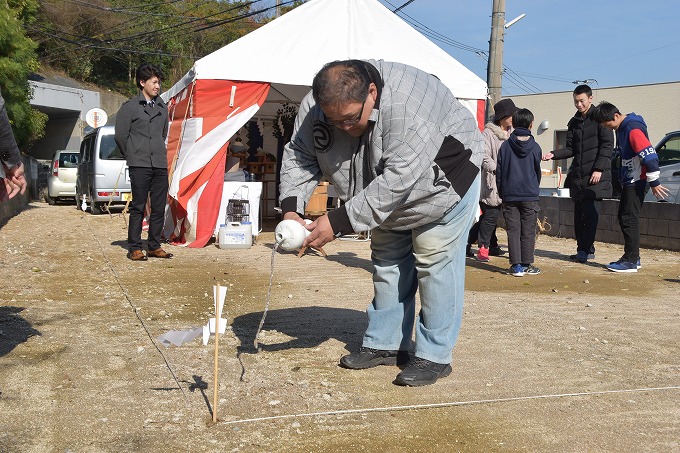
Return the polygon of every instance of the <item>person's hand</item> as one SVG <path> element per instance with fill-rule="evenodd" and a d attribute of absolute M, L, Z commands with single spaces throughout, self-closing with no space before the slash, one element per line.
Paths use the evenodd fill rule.
<path fill-rule="evenodd" d="M 5 168 L 5 172 L 6 176 L 3 180 L 5 188 L 0 201 L 5 201 L 14 197 L 19 193 L 24 194 L 27 187 L 27 182 L 25 178 L 23 162 L 11 168 Z"/>
<path fill-rule="evenodd" d="M 589 183 L 592 185 L 599 183 L 601 178 L 602 172 L 600 171 L 593 171 L 589 180 Z"/>
<path fill-rule="evenodd" d="M 304 242 L 302 247 L 308 247 L 319 248 L 335 239 L 334 233 L 327 215 L 324 215 L 305 227 L 311 232 Z"/>
<path fill-rule="evenodd" d="M 287 212 L 287 213 L 283 215 L 283 220 L 294 220 L 303 225 L 306 226 L 306 222 L 304 220 L 300 215 L 295 212 Z"/>
<path fill-rule="evenodd" d="M 554 156 L 553 153 L 547 153 L 542 156 L 542 160 L 545 161 L 551 160 Z"/>
<path fill-rule="evenodd" d="M 669 191 L 665 186 L 661 185 L 657 185 L 659 186 L 651 187 L 651 190 L 654 196 L 658 199 L 663 199 L 671 193 Z"/>

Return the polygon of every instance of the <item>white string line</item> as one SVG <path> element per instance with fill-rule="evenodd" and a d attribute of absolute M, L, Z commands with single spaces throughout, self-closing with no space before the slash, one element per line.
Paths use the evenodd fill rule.
<path fill-rule="evenodd" d="M 185 404 L 189 404 L 188 397 L 168 359 L 157 343 L 146 325 L 139 312 L 139 308 L 134 303 L 126 288 L 123 285 L 111 261 L 108 257 L 98 237 L 95 233 L 92 227 L 90 218 L 85 214 L 87 226 L 98 245 L 100 253 L 101 253 L 113 276 L 115 281 L 122 293 L 144 330 L 153 345 L 162 357 L 167 367 L 184 397 Z"/>
<path fill-rule="evenodd" d="M 413 410 L 470 405 L 500 403 L 518 401 L 557 398 L 615 394 L 652 391 L 675 390 L 679 390 L 680 386 L 669 386 L 667 387 L 656 387 L 629 389 L 568 393 L 526 396 L 451 402 L 413 405 L 381 407 L 376 408 L 350 409 L 321 412 L 282 415 L 229 421 L 223 421 L 218 423 L 226 425 L 247 423 L 261 421 L 287 419 L 294 418 L 352 414 L 359 413 L 382 412 Z"/>

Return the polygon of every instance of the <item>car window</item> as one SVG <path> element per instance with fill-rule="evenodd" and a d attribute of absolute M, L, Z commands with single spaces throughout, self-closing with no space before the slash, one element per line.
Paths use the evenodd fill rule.
<path fill-rule="evenodd" d="M 659 158 L 659 165 L 663 166 L 680 163 L 680 136 L 672 137 L 657 149 L 657 153 Z"/>
<path fill-rule="evenodd" d="M 91 150 L 94 137 L 91 135 L 85 138 L 81 144 L 80 152 L 81 162 L 87 162 L 91 161 Z"/>
<path fill-rule="evenodd" d="M 101 160 L 124 160 L 123 156 L 116 144 L 113 135 L 102 135 L 100 143 L 100 150 L 99 155 Z"/>
<path fill-rule="evenodd" d="M 79 160 L 79 153 L 60 153 L 59 160 L 59 168 L 77 168 Z"/>

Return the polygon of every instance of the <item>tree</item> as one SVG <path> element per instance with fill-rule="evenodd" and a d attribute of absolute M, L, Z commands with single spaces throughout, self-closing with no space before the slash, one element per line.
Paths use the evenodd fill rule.
<path fill-rule="evenodd" d="M 15 137 L 20 148 L 24 149 L 30 144 L 43 136 L 47 115 L 33 109 L 30 105 L 31 90 L 28 81 L 28 75 L 38 67 L 36 49 L 38 45 L 24 34 L 25 27 L 33 21 L 37 8 L 37 0 L 0 0 L 0 89 L 6 102 L 7 113 L 13 128 Z"/>

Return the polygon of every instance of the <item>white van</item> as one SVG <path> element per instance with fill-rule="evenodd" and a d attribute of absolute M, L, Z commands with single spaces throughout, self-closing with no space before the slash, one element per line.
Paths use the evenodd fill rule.
<path fill-rule="evenodd" d="M 115 143 L 114 136 L 114 126 L 106 126 L 95 129 L 85 136 L 80 147 L 80 162 L 78 166 L 76 185 L 76 207 L 81 210 L 83 195 L 92 214 L 100 214 L 111 205 L 125 205 L 131 198 L 131 189 L 128 166 L 125 159 Z"/>

